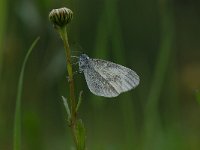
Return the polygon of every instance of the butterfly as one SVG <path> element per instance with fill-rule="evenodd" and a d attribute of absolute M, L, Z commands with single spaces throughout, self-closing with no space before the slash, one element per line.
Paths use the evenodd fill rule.
<path fill-rule="evenodd" d="M 79 66 L 79 71 L 84 73 L 85 79 L 87 83 L 87 85 L 90 91 L 94 94 L 98 96 L 109 97 L 115 97 L 122 93 L 130 90 L 134 88 L 139 84 L 140 80 L 139 76 L 132 70 L 128 68 L 118 64 L 108 61 L 100 59 L 96 59 L 90 58 L 85 54 L 81 54 L 79 57 L 79 62 L 78 60 Z"/>

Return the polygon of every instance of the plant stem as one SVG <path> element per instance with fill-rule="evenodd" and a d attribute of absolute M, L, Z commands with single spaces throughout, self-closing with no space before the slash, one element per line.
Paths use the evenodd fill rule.
<path fill-rule="evenodd" d="M 65 51 L 66 55 L 67 69 L 69 78 L 70 92 L 70 106 L 71 110 L 72 120 L 73 121 L 72 124 L 76 122 L 74 122 L 76 119 L 76 106 L 74 86 L 73 71 L 71 63 L 71 56 L 68 40 L 67 34 L 66 27 L 62 27 L 64 28 L 61 28 L 59 32 L 64 44 Z"/>
<path fill-rule="evenodd" d="M 75 143 L 78 150 L 78 139 L 76 129 L 77 114 L 76 110 L 76 106 L 75 93 L 74 86 L 73 71 L 71 63 L 71 59 L 69 43 L 68 44 L 68 39 L 67 35 L 66 26 L 62 28 L 58 28 L 60 29 L 58 30 L 62 40 L 63 40 L 66 56 L 67 69 L 68 73 L 69 80 L 70 94 L 70 109 L 71 113 L 70 126 L 71 127 L 74 140 Z"/>

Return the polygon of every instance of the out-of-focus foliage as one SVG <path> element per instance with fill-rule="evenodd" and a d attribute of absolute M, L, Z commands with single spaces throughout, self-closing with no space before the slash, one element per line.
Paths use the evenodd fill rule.
<path fill-rule="evenodd" d="M 68 28 L 69 41 L 72 50 L 85 52 L 91 57 L 109 60 L 131 68 L 137 72 L 141 79 L 140 85 L 135 89 L 112 99 L 103 98 L 92 95 L 86 85 L 83 75 L 75 75 L 77 97 L 80 90 L 84 91 L 79 114 L 85 125 L 87 137 L 87 148 L 94 150 L 128 150 L 136 149 L 161 150 L 200 150 L 199 138 L 200 122 L 200 107 L 193 92 L 200 89 L 200 8 L 200 1 L 148 0 L 144 1 L 136 0 L 83 0 L 50 1 L 44 0 L 37 1 L 29 0 L 10 1 L 0 0 L 0 7 L 0 130 L 0 149 L 11 150 L 12 144 L 14 113 L 17 85 L 21 65 L 26 53 L 32 42 L 38 36 L 42 37 L 30 57 L 25 71 L 24 86 L 22 97 L 22 149 L 37 150 L 61 150 L 70 149 L 73 144 L 71 133 L 67 125 L 67 116 L 62 102 L 61 95 L 68 97 L 68 86 L 66 75 L 65 52 L 61 41 L 48 19 L 48 15 L 51 9 L 65 6 L 73 10 L 74 17 Z M 79 55 L 76 51 L 72 55 Z"/>

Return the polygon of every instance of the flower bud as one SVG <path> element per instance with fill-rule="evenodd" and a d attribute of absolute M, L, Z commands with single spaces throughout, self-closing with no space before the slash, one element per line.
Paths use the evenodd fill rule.
<path fill-rule="evenodd" d="M 63 7 L 64 8 L 54 9 L 49 13 L 49 19 L 53 24 L 55 28 L 59 28 L 59 27 L 61 28 L 65 26 L 71 21 L 73 17 L 73 13 L 70 9 Z"/>

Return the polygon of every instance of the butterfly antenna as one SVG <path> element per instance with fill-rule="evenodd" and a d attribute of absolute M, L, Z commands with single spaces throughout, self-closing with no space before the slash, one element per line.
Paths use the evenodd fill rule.
<path fill-rule="evenodd" d="M 80 54 L 83 53 L 81 51 L 73 50 L 72 51 L 72 52 Z"/>

